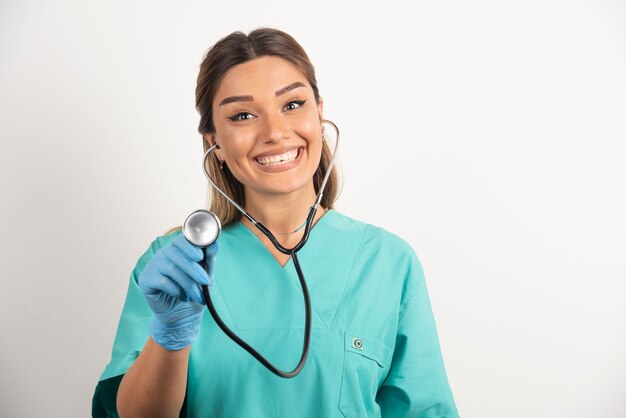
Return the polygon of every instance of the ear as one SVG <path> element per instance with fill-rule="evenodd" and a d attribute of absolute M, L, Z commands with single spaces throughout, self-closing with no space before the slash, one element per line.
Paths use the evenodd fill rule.
<path fill-rule="evenodd" d="M 319 99 L 318 107 L 317 105 L 318 111 L 318 115 L 320 120 L 324 119 L 323 118 L 323 99 L 321 96 Z"/>
<path fill-rule="evenodd" d="M 216 137 L 214 133 L 204 133 L 203 136 L 203 140 L 207 142 L 208 142 L 209 147 L 210 147 L 214 146 L 217 142 L 216 141 Z M 221 155 L 221 150 L 219 148 L 214 151 L 220 161 L 224 160 L 223 159 Z"/>
<path fill-rule="evenodd" d="M 208 142 L 209 146 L 210 147 L 214 145 L 215 145 L 215 134 L 208 133 L 204 133 L 202 136 L 205 141 Z"/>

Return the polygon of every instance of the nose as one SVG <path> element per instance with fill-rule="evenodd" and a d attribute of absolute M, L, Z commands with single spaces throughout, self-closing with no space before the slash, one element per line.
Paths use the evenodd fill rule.
<path fill-rule="evenodd" d="M 285 120 L 283 116 L 279 114 L 268 114 L 265 118 L 264 128 L 262 134 L 262 138 L 264 142 L 268 144 L 280 142 L 289 138 L 289 130 Z"/>

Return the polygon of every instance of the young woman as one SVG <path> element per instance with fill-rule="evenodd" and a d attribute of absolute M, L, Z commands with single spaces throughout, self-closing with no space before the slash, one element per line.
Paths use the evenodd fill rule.
<path fill-rule="evenodd" d="M 422 268 L 410 245 L 385 230 L 352 219 L 332 209 L 338 193 L 338 180 L 333 168 L 315 217 L 307 245 L 296 254 L 309 287 L 312 310 L 311 348 L 305 366 L 297 376 L 286 380 L 271 373 L 249 354 L 228 338 L 207 313 L 200 286 L 209 283 L 213 303 L 227 325 L 279 369 L 292 370 L 299 361 L 303 343 L 305 317 L 300 286 L 292 258 L 278 251 L 266 236 L 219 194 L 212 190 L 210 210 L 218 215 L 224 227 L 217 243 L 203 251 L 187 242 L 179 228 L 156 239 L 134 269 L 109 364 L 100 379 L 93 401 L 93 416 L 152 417 L 429 417 L 458 417 L 445 372 Z M 205 151 L 215 144 L 217 148 L 206 162 L 207 170 L 223 190 L 272 232 L 283 246 L 290 248 L 297 244 L 304 232 L 303 225 L 332 157 L 325 138 L 323 106 L 312 65 L 302 47 L 287 33 L 271 29 L 258 29 L 247 35 L 236 31 L 210 48 L 200 68 L 196 96 Z M 211 277 L 198 263 L 208 255 L 217 255 L 211 258 Z"/>

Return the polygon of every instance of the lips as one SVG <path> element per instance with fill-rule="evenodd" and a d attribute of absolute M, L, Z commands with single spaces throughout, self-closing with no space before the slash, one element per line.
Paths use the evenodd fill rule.
<path fill-rule="evenodd" d="M 272 165 L 279 164 L 287 162 L 292 161 L 296 158 L 298 153 L 298 148 L 293 150 L 289 151 L 276 155 L 272 155 L 260 157 L 256 157 L 256 160 L 263 165 Z"/>
<path fill-rule="evenodd" d="M 300 163 L 304 151 L 304 147 L 296 147 L 264 153 L 253 158 L 257 166 L 258 167 L 267 172 L 276 172 L 288 170 L 296 166 Z"/>

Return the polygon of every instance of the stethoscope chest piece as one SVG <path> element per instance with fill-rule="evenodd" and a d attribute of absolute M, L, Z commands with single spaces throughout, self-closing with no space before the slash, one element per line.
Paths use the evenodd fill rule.
<path fill-rule="evenodd" d="M 203 209 L 199 209 L 190 214 L 186 219 L 183 225 L 182 230 L 185 237 L 190 243 L 202 248 L 207 247 L 216 241 L 221 231 L 221 224 L 219 218 L 211 212 Z"/>

